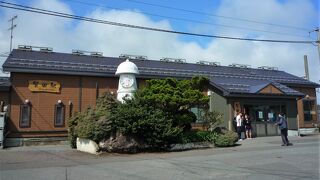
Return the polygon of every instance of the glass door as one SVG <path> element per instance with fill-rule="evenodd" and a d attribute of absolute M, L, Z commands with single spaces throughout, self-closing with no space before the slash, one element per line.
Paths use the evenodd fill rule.
<path fill-rule="evenodd" d="M 253 132 L 254 136 L 260 137 L 263 136 L 271 136 L 278 135 L 279 133 L 278 128 L 275 124 L 279 112 L 286 112 L 285 110 L 285 106 L 283 105 L 244 105 L 245 112 L 251 117 L 252 124 L 253 128 Z"/>

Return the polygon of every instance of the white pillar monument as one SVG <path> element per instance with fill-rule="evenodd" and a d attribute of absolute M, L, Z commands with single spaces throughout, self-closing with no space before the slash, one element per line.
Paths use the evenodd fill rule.
<path fill-rule="evenodd" d="M 117 93 L 117 100 L 118 100 L 123 103 L 125 98 L 131 99 L 132 98 L 134 93 L 137 89 L 137 85 L 135 75 L 139 74 L 138 67 L 128 59 L 124 62 L 123 62 L 119 65 L 115 74 L 120 76 L 119 79 L 119 81 Z"/>

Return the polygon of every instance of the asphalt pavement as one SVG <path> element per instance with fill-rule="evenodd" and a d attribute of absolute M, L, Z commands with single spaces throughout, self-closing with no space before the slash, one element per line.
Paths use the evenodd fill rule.
<path fill-rule="evenodd" d="M 16 180 L 20 179 L 27 180 L 76 180 L 135 179 L 139 180 L 144 179 L 184 179 L 220 179 L 233 179 L 231 180 L 244 179 L 273 180 L 282 179 L 295 180 L 308 179 L 319 180 L 319 159 L 320 135 L 297 137 L 288 137 L 294 146 L 282 147 L 280 136 L 272 137 L 263 137 L 245 140 L 238 143 L 238 146 L 227 148 L 214 148 L 199 150 L 194 150 L 181 152 L 159 153 L 119 154 L 104 153 L 99 155 L 93 155 L 80 152 L 69 148 L 69 146 L 62 145 L 50 146 L 31 146 L 11 148 L 0 150 L 0 180 Z"/>

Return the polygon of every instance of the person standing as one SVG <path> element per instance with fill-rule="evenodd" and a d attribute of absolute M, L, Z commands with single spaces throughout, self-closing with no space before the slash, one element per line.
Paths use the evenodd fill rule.
<path fill-rule="evenodd" d="M 278 125 L 281 132 L 281 136 L 283 144 L 281 145 L 283 146 L 287 146 L 292 145 L 289 141 L 287 137 L 288 135 L 288 127 L 286 118 L 283 115 L 283 113 L 279 113 L 278 118 L 278 122 L 277 120 L 276 125 Z"/>
<path fill-rule="evenodd" d="M 237 123 L 236 119 L 238 114 L 238 111 L 234 116 L 232 120 L 233 128 L 234 128 L 234 132 L 237 132 Z"/>
<path fill-rule="evenodd" d="M 252 139 L 252 129 L 250 117 L 246 114 L 244 120 L 244 124 L 246 136 L 247 139 Z"/>
<path fill-rule="evenodd" d="M 239 112 L 236 118 L 237 127 L 237 131 L 239 140 L 244 140 L 241 138 L 241 134 L 243 127 L 242 129 L 243 121 L 243 117 L 241 112 Z"/>

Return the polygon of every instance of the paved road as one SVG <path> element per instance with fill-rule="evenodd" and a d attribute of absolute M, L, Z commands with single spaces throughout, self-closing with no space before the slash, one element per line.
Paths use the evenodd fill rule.
<path fill-rule="evenodd" d="M 210 149 L 168 153 L 144 153 L 133 155 L 109 154 L 102 154 L 97 156 L 87 154 L 70 149 L 68 146 L 40 146 L 12 148 L 0 150 L 0 179 L 3 180 L 19 179 L 28 180 L 46 179 L 51 180 L 63 180 L 67 179 L 71 180 L 128 179 L 193 179 L 230 179 L 234 180 L 239 179 L 256 179 L 260 180 L 295 179 L 319 179 L 319 156 L 320 136 L 307 136 L 305 137 L 293 137 L 289 138 L 294 145 L 287 147 L 280 147 L 280 137 L 268 137 L 242 141 L 239 146 L 230 148 L 214 148 Z"/>

